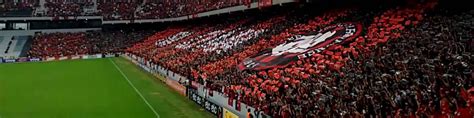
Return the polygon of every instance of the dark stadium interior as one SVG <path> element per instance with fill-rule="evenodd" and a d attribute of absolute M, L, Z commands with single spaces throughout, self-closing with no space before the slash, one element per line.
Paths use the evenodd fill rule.
<path fill-rule="evenodd" d="M 63 57 L 69 59 L 79 56 L 101 54 L 127 57 L 154 72 L 170 79 L 176 75 L 183 76 L 177 82 L 188 90 L 208 92 L 203 97 L 221 107 L 229 109 L 240 117 L 309 118 L 318 117 L 438 117 L 472 118 L 474 114 L 474 7 L 467 2 L 443 0 L 293 0 L 289 3 L 261 6 L 265 0 L 133 0 L 126 1 L 88 0 L 72 0 L 68 2 L 61 0 L 45 0 L 44 5 L 40 5 L 40 0 L 23 0 L 21 4 L 10 0 L 0 0 L 0 63 L 10 59 L 18 61 L 22 58 L 46 60 L 58 60 Z M 8 39 L 1 36 L 18 37 L 8 32 L 35 31 L 33 35 L 22 37 L 29 40 L 21 43 L 21 49 L 15 49 L 21 40 Z M 202 14 L 240 6 L 246 10 L 200 16 Z M 149 19 L 171 19 L 186 16 L 185 20 L 153 21 Z M 348 31 L 342 36 L 335 36 L 336 29 Z M 211 100 L 213 96 L 224 96 L 226 101 Z M 360 31 L 346 25 L 352 24 L 361 25 Z M 216 117 L 228 117 L 222 113 L 216 113 Z M 16 51 L 20 51 L 18 56 L 9 56 Z M 335 37 L 335 41 L 330 40 L 327 35 Z M 240 108 L 240 104 L 244 104 L 249 107 Z M 250 9 L 254 2 L 257 8 Z M 337 27 L 333 29 L 326 29 L 331 26 Z M 96 8 L 92 12 L 87 10 Z"/>

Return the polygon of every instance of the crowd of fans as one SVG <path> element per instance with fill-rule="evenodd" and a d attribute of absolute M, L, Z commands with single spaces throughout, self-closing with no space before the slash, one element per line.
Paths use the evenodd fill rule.
<path fill-rule="evenodd" d="M 472 17 L 474 11 L 472 11 L 452 16 L 447 16 L 437 15 L 426 18 L 418 26 L 412 27 L 418 23 L 409 22 L 405 22 L 405 26 L 412 26 L 398 38 L 391 40 L 385 45 L 380 45 L 376 47 L 371 47 L 371 51 L 349 61 L 344 68 L 345 78 L 354 78 L 347 80 L 339 80 L 327 88 L 338 87 L 347 87 L 346 90 L 339 90 L 339 95 L 349 94 L 354 93 L 353 101 L 357 101 L 355 110 L 366 115 L 376 116 L 376 114 L 396 116 L 439 116 L 446 117 L 453 116 L 461 118 L 473 117 L 473 82 L 472 69 L 473 57 L 472 53 L 473 41 L 473 26 Z M 343 109 L 347 109 L 348 103 L 340 103 Z M 471 93 L 466 92 L 471 88 Z"/>
<path fill-rule="evenodd" d="M 115 53 L 123 51 L 126 47 L 130 47 L 135 43 L 152 34 L 153 31 L 149 30 L 139 31 L 100 31 L 73 33 L 61 33 L 39 34 L 36 35 L 33 40 L 30 51 L 27 53 L 31 57 L 38 57 L 40 58 L 51 57 L 76 56 L 86 54 L 102 54 Z"/>
<path fill-rule="evenodd" d="M 47 2 L 46 1 L 45 6 L 48 10 L 47 11 L 47 16 L 54 16 L 52 17 L 59 16 L 72 16 L 79 15 L 82 11 L 81 12 L 81 7 L 79 4 L 73 3 L 54 2 L 53 2 Z"/>
<path fill-rule="evenodd" d="M 232 99 L 236 99 L 256 108 L 266 114 L 279 117 L 357 116 L 364 117 L 377 117 L 398 116 L 402 117 L 421 116 L 439 116 L 472 117 L 471 109 L 472 94 L 467 92 L 472 86 L 472 57 L 471 50 L 467 47 L 472 47 L 472 18 L 472 14 L 466 13 L 459 16 L 448 17 L 444 16 L 429 16 L 425 19 L 427 12 L 433 9 L 437 3 L 430 2 L 418 5 L 377 10 L 381 11 L 335 10 L 313 18 L 305 23 L 292 23 L 279 33 L 266 37 L 254 37 L 252 43 L 239 45 L 239 41 L 225 42 L 234 39 L 235 33 L 244 35 L 246 31 L 239 22 L 234 23 L 241 27 L 235 27 L 231 25 L 214 30 L 200 30 L 208 33 L 192 34 L 199 31 L 173 30 L 158 33 L 162 38 L 156 38 L 152 41 L 140 43 L 128 51 L 146 58 L 173 71 L 192 78 L 196 81 L 203 81 L 208 88 L 222 92 Z M 306 34 L 335 23 L 348 22 L 362 22 L 366 28 L 363 34 L 350 43 L 333 45 L 322 52 L 305 59 L 301 59 L 287 67 L 260 71 L 239 71 L 235 67 L 246 58 L 282 43 L 289 38 L 295 35 Z M 140 52 L 151 52 L 150 56 Z M 227 46 L 233 51 L 225 51 Z M 175 45 L 164 46 L 170 42 Z M 149 48 L 140 47 L 148 44 Z M 235 48 L 232 44 L 225 43 L 237 43 Z M 245 43 L 246 38 L 241 38 Z M 459 25 L 450 25 L 455 23 Z"/>
<path fill-rule="evenodd" d="M 176 1 L 148 1 L 141 6 L 142 9 L 137 11 L 137 18 L 148 19 L 161 18 L 176 17 L 195 14 L 202 12 L 203 12 L 217 9 L 251 3 L 250 2 L 249 0 L 230 0 L 226 1 L 218 0 L 206 0 L 202 1 L 188 0 L 180 0 Z"/>
<path fill-rule="evenodd" d="M 245 4 L 251 1 L 246 0 L 245 1 L 235 0 L 226 1 L 212 0 L 199 1 L 191 0 L 167 0 L 165 1 L 144 1 L 144 3 L 136 2 L 137 1 L 129 2 L 109 2 L 99 3 L 100 13 L 108 19 L 151 19 L 164 18 L 177 17 L 196 14 L 202 12 L 234 6 Z"/>
<path fill-rule="evenodd" d="M 85 33 L 54 33 L 52 34 L 48 34 L 44 35 L 40 34 L 35 36 L 33 40 L 33 43 L 29 52 L 27 53 L 32 57 L 45 57 L 49 56 L 53 57 L 66 56 L 76 55 L 87 54 L 90 47 L 91 46 L 87 46 L 88 42 L 85 39 Z"/>
<path fill-rule="evenodd" d="M 91 54 L 95 54 L 102 53 L 102 54 L 109 53 L 114 53 L 123 52 L 124 49 L 131 46 L 139 41 L 140 41 L 146 37 L 151 35 L 154 31 L 150 30 L 143 30 L 139 31 L 110 31 L 103 33 L 105 32 L 95 32 L 87 33 L 88 39 L 90 43 L 90 44 L 94 44 L 92 46 Z"/>
<path fill-rule="evenodd" d="M 91 15 L 93 14 L 88 14 L 84 12 L 85 10 L 83 9 L 92 7 L 95 4 L 91 1 L 89 1 L 87 0 L 74 2 L 70 1 L 70 2 L 63 1 L 47 0 L 45 4 L 44 5 L 47 10 L 46 16 L 56 17 L 69 16 L 78 16 Z"/>
<path fill-rule="evenodd" d="M 109 20 L 121 20 L 144 19 L 152 19 L 163 18 L 178 17 L 187 15 L 191 15 L 207 11 L 240 5 L 249 5 L 251 1 L 249 0 L 230 0 L 226 1 L 218 0 L 206 0 L 202 1 L 188 0 L 176 0 L 154 1 L 144 0 L 146 1 L 138 1 L 134 0 L 130 1 L 103 1 L 99 0 L 96 2 L 89 0 L 74 0 L 70 1 L 58 0 L 47 0 L 44 4 L 47 12 L 41 15 L 54 17 L 77 16 L 100 15 L 104 16 L 104 19 Z M 37 8 L 40 6 L 38 0 L 26 0 L 22 2 L 7 2 L 0 6 L 0 11 L 7 11 L 28 9 L 32 10 Z M 92 9 L 94 5 L 97 5 L 97 10 L 93 13 L 86 12 L 85 8 Z"/>
<path fill-rule="evenodd" d="M 259 16 L 244 16 L 218 21 L 206 22 L 196 25 L 171 26 L 160 32 L 129 31 L 72 33 L 56 33 L 36 36 L 29 54 L 34 57 L 78 55 L 83 54 L 126 52 L 143 58 L 150 63 L 156 64 L 205 85 L 209 89 L 223 93 L 230 98 L 247 104 L 270 116 L 286 118 L 293 117 L 424 117 L 454 117 L 465 118 L 472 117 L 474 112 L 473 61 L 474 33 L 473 10 L 450 15 L 442 14 L 448 10 L 437 8 L 437 2 L 428 1 L 417 4 L 410 4 L 402 6 L 384 6 L 366 10 L 358 8 L 330 10 L 320 13 L 310 13 L 306 10 L 293 10 L 275 15 Z M 352 40 L 332 45 L 321 52 L 297 60 L 285 67 L 262 70 L 238 70 L 236 66 L 249 57 L 285 42 L 293 36 L 312 34 L 330 25 L 348 22 L 360 23 L 364 30 Z M 169 17 L 176 14 L 161 12 L 153 12 L 159 10 L 170 10 L 165 7 L 168 3 L 148 2 L 144 7 L 133 10 L 126 10 L 136 7 L 110 8 L 104 6 L 103 11 L 112 11 L 109 18 L 120 18 L 114 16 L 129 16 L 137 11 L 145 17 L 159 18 L 152 14 Z M 198 2 L 194 3 L 185 0 L 180 2 L 214 7 L 202 7 L 216 9 L 230 4 L 234 5 L 240 2 L 221 3 L 217 2 L 211 4 Z M 174 9 L 185 11 L 189 9 L 185 4 Z M 124 6 L 137 6 L 130 4 Z M 194 10 L 202 8 L 197 6 Z M 191 12 L 179 12 L 185 14 Z"/>
<path fill-rule="evenodd" d="M 140 4 L 137 2 L 105 2 L 101 3 L 98 3 L 98 12 L 105 18 L 103 19 L 111 20 L 109 19 L 123 20 L 127 20 L 134 19 L 135 12 L 137 7 Z"/>
<path fill-rule="evenodd" d="M 35 6 L 38 6 L 39 2 L 35 0 L 24 0 L 20 2 L 14 2 L 10 0 L 7 0 L 0 4 L 0 16 L 7 16 L 15 13 L 22 14 L 17 12 L 24 12 L 22 11 L 29 12 L 28 16 L 29 15 L 31 15 L 31 12 Z M 13 13 L 10 13 L 11 12 Z"/>
<path fill-rule="evenodd" d="M 237 85 L 229 88 L 234 97 L 243 96 L 242 101 L 254 105 L 273 116 L 290 117 L 301 117 L 308 116 L 312 117 L 319 116 L 359 116 L 378 115 L 378 117 L 394 116 L 401 115 L 393 113 L 398 106 L 380 106 L 380 104 L 376 107 L 382 107 L 385 109 L 378 109 L 377 113 L 372 111 L 368 111 L 366 105 L 374 101 L 370 99 L 375 96 L 370 93 L 374 91 L 370 88 L 362 86 L 362 83 L 350 83 L 347 81 L 354 81 L 353 78 L 347 77 L 343 70 L 346 62 L 350 61 L 351 58 L 358 57 L 363 54 L 369 53 L 369 47 L 374 47 L 379 44 L 383 44 L 389 40 L 399 37 L 405 26 L 414 25 L 422 19 L 423 11 L 427 10 L 433 4 L 429 4 L 425 6 L 418 6 L 414 8 L 399 8 L 386 10 L 379 16 L 374 17 L 372 23 L 367 27 L 367 31 L 364 36 L 359 37 L 353 42 L 348 45 L 341 45 L 337 44 L 328 48 L 321 53 L 313 55 L 309 58 L 298 60 L 296 63 L 284 68 L 267 70 L 252 74 L 247 78 L 243 85 Z M 362 81 L 367 81 L 375 76 L 370 77 L 363 77 Z M 385 99 L 393 100 L 389 95 Z M 361 19 L 365 21 L 370 19 Z"/>

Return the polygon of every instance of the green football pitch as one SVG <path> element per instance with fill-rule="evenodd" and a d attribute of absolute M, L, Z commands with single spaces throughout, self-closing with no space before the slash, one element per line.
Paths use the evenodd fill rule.
<path fill-rule="evenodd" d="M 160 81 L 136 66 L 124 58 L 110 58 L 106 59 L 82 60 L 75 60 L 51 62 L 20 63 L 10 64 L 0 64 L 0 118 L 158 118 L 208 118 L 214 116 L 199 106 L 173 90 Z"/>

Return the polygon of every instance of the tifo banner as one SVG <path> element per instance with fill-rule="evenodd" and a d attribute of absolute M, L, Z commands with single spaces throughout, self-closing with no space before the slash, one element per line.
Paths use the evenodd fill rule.
<path fill-rule="evenodd" d="M 263 7 L 267 7 L 272 6 L 273 2 L 273 0 L 259 0 L 258 5 L 259 8 Z"/>
<path fill-rule="evenodd" d="M 224 108 L 223 109 L 223 114 L 224 118 L 239 118 L 237 115 L 228 110 Z"/>
<path fill-rule="evenodd" d="M 248 58 L 243 61 L 243 63 L 239 64 L 238 67 L 241 70 L 247 70 L 245 69 L 254 70 L 260 70 L 273 68 L 284 67 L 290 64 L 299 59 L 308 57 L 313 54 L 321 52 L 327 48 L 335 44 L 344 43 L 353 39 L 361 33 L 363 27 L 359 24 L 353 23 L 341 23 L 335 25 L 329 26 L 315 33 L 310 33 L 306 35 L 298 35 L 290 38 L 284 43 L 277 46 L 272 49 L 268 49 L 258 54 Z"/>

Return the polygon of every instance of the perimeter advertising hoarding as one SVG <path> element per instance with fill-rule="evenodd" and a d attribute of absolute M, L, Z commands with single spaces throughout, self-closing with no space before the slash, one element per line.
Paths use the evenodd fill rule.
<path fill-rule="evenodd" d="M 26 57 L 22 57 L 18 59 L 18 62 L 28 62 L 29 60 L 30 59 Z"/>
<path fill-rule="evenodd" d="M 95 54 L 93 55 L 79 55 L 73 56 L 55 57 L 46 57 L 42 59 L 40 58 L 32 58 L 22 57 L 14 59 L 3 59 L 3 57 L 0 57 L 0 63 L 6 63 L 23 62 L 32 62 L 47 61 L 51 61 L 66 60 L 83 59 L 91 59 L 102 58 L 109 57 L 113 57 L 116 55 L 111 54 L 103 56 L 102 54 Z"/>
<path fill-rule="evenodd" d="M 83 59 L 93 59 L 102 58 L 102 54 L 97 54 L 95 55 L 85 55 L 84 54 Z"/>
<path fill-rule="evenodd" d="M 5 59 L 5 63 L 13 63 L 17 61 L 14 59 Z"/>
<path fill-rule="evenodd" d="M 115 55 L 113 54 L 106 54 L 105 57 L 115 57 Z"/>
<path fill-rule="evenodd" d="M 48 61 L 54 61 L 56 59 L 53 57 L 49 57 L 45 60 Z"/>
<path fill-rule="evenodd" d="M 218 117 L 222 115 L 222 107 L 219 106 L 213 103 L 198 95 L 196 89 L 188 89 L 188 97 L 193 101 L 213 114 Z"/>
<path fill-rule="evenodd" d="M 75 60 L 76 59 L 80 59 L 82 57 L 80 56 L 72 56 L 71 60 L 72 59 Z"/>
<path fill-rule="evenodd" d="M 64 60 L 68 59 L 68 57 L 60 57 L 59 60 Z"/>
<path fill-rule="evenodd" d="M 38 58 L 31 58 L 30 61 L 33 62 L 37 62 L 42 61 Z"/>

